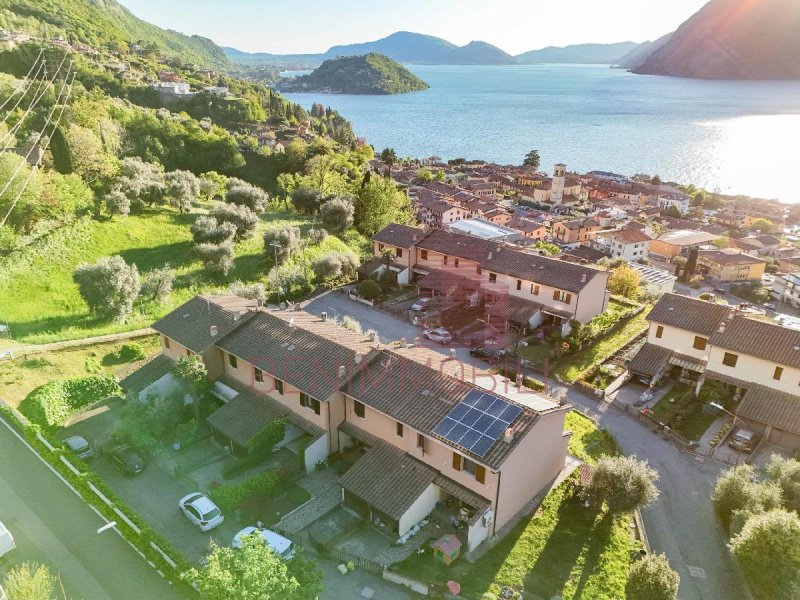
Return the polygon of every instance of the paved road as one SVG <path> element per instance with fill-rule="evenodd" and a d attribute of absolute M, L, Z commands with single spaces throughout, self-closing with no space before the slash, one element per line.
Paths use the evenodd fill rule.
<path fill-rule="evenodd" d="M 59 570 L 68 597 L 89 600 L 139 600 L 143 598 L 180 599 L 180 595 L 163 579 L 115 532 L 110 530 L 100 534 L 95 533 L 105 522 L 87 506 L 2 423 L 0 425 L 0 517 L 16 538 L 17 548 L 0 560 L 0 569 L 7 570 L 17 563 L 25 561 L 36 561 L 46 565 L 56 574 Z"/>
<path fill-rule="evenodd" d="M 625 453 L 648 461 L 661 477 L 658 486 L 661 491 L 658 501 L 642 512 L 651 547 L 655 552 L 665 553 L 681 577 L 680 600 L 711 600 L 744 598 L 738 574 L 726 549 L 726 538 L 716 519 L 710 499 L 710 495 L 715 481 L 723 467 L 715 462 L 698 462 L 694 457 L 683 452 L 632 418 L 575 390 L 569 390 L 569 400 L 573 405 L 597 416 L 600 424 L 614 435 Z"/>

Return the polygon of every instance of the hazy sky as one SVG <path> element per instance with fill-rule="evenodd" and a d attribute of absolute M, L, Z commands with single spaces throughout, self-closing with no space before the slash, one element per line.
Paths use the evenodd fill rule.
<path fill-rule="evenodd" d="M 207 36 L 219 44 L 253 52 L 292 53 L 323 52 L 333 45 L 374 40 L 399 30 L 413 31 L 438 36 L 460 45 L 476 40 L 484 40 L 514 54 L 551 45 L 559 46 L 587 42 L 643 41 L 656 38 L 674 29 L 701 7 L 707 0 L 402 0 L 121 0 L 137 16 L 157 25 L 186 33 Z"/>

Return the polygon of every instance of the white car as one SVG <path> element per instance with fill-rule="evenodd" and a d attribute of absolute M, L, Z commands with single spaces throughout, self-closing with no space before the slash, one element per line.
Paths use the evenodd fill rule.
<path fill-rule="evenodd" d="M 427 297 L 425 298 L 420 298 L 411 306 L 411 310 L 417 312 L 423 311 L 431 306 L 435 298 Z"/>
<path fill-rule="evenodd" d="M 2 522 L 0 522 L 0 557 L 14 549 L 16 546 L 14 538 L 12 534 Z"/>
<path fill-rule="evenodd" d="M 201 531 L 206 532 L 220 525 L 224 520 L 221 510 L 208 497 L 201 493 L 196 492 L 186 496 L 179 501 L 179 508 L 189 520 L 200 527 Z"/>
<path fill-rule="evenodd" d="M 426 330 L 423 334 L 425 338 L 442 344 L 449 344 L 452 340 L 452 335 L 446 329 L 442 328 L 432 329 Z"/>
<path fill-rule="evenodd" d="M 243 544 L 243 538 L 246 536 L 259 533 L 270 549 L 284 560 L 289 560 L 294 556 L 295 552 L 293 543 L 288 539 L 274 532 L 267 529 L 260 529 L 256 527 L 250 526 L 239 531 L 234 537 L 231 544 L 233 548 L 241 548 Z"/>

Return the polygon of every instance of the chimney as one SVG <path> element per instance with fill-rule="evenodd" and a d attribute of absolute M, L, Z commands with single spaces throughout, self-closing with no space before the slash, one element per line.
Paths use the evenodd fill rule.
<path fill-rule="evenodd" d="M 215 325 L 211 325 L 210 328 L 210 336 L 212 337 L 216 337 L 218 333 L 218 327 Z"/>
<path fill-rule="evenodd" d="M 584 272 L 581 277 L 581 283 L 586 283 L 587 277 L 587 276 Z"/>
<path fill-rule="evenodd" d="M 493 256 L 492 252 L 489 252 L 488 255 L 488 260 L 492 260 Z"/>
<path fill-rule="evenodd" d="M 377 340 L 377 336 L 376 332 L 373 331 L 369 333 L 369 337 L 368 338 L 370 342 L 374 342 Z"/>
<path fill-rule="evenodd" d="M 327 320 L 327 312 L 324 312 L 324 311 L 320 313 L 320 315 L 322 322 L 326 322 Z"/>
<path fill-rule="evenodd" d="M 356 365 L 358 365 L 362 362 L 363 356 L 360 352 L 357 352 L 354 357 L 354 361 Z"/>
<path fill-rule="evenodd" d="M 724 333 L 726 329 L 726 322 L 724 321 L 722 322 L 721 322 L 718 329 L 718 333 Z"/>
<path fill-rule="evenodd" d="M 239 311 L 235 313 L 234 312 L 233 319 L 235 322 L 240 320 L 242 313 L 243 312 Z"/>
<path fill-rule="evenodd" d="M 344 365 L 340 365 L 338 369 L 338 375 L 339 379 L 344 379 L 346 375 L 347 371 L 346 367 Z"/>
<path fill-rule="evenodd" d="M 523 385 L 524 376 L 520 373 L 516 375 L 516 380 L 515 380 L 517 388 L 521 388 Z"/>
<path fill-rule="evenodd" d="M 509 444 L 513 441 L 514 437 L 514 432 L 513 428 L 507 428 L 504 433 L 503 440 L 505 443 L 509 443 Z"/>
<path fill-rule="evenodd" d="M 288 323 L 291 328 L 294 328 L 295 326 L 295 320 L 293 316 L 289 321 Z"/>
<path fill-rule="evenodd" d="M 408 346 L 406 338 L 401 338 L 399 342 L 401 348 L 407 348 L 410 346 Z"/>
<path fill-rule="evenodd" d="M 449 351 L 449 356 L 452 358 L 456 358 L 457 356 L 456 349 L 454 348 L 450 348 Z"/>

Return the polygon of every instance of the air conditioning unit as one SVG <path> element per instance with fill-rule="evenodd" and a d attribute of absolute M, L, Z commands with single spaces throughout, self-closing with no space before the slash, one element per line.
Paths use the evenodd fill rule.
<path fill-rule="evenodd" d="M 490 526 L 494 521 L 494 513 L 490 508 L 482 515 L 483 526 L 486 527 Z"/>

